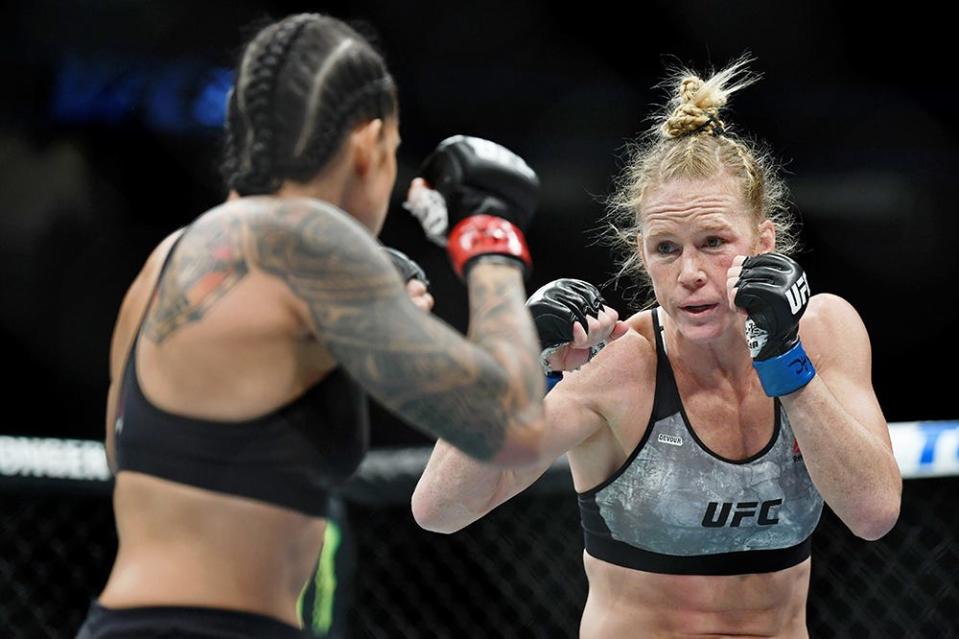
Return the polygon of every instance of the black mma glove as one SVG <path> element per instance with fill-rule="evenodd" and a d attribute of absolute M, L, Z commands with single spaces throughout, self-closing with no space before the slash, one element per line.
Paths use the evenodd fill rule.
<path fill-rule="evenodd" d="M 758 376 L 767 395 L 773 397 L 789 394 L 805 386 L 815 375 L 815 369 L 805 353 L 798 335 L 799 321 L 807 307 L 810 294 L 805 273 L 795 261 L 781 254 L 768 253 L 746 258 L 736 285 L 735 304 L 745 310 L 748 315 L 745 328 L 747 342 Z"/>
<path fill-rule="evenodd" d="M 590 283 L 578 279 L 564 278 L 550 282 L 539 289 L 528 298 L 526 305 L 532 315 L 541 343 L 542 351 L 541 358 L 546 374 L 553 373 L 548 369 L 547 360 L 551 354 L 564 345 L 573 341 L 573 330 L 574 322 L 578 322 L 583 328 L 585 332 L 589 331 L 586 315 L 597 317 L 604 306 L 604 301 L 598 289 Z M 593 347 L 593 355 L 601 347 Z"/>
<path fill-rule="evenodd" d="M 415 279 L 422 282 L 428 290 L 430 283 L 426 276 L 425 272 L 419 264 L 410 258 L 404 253 L 396 249 L 388 247 L 383 247 L 405 283 Z"/>
<path fill-rule="evenodd" d="M 421 222 L 429 238 L 447 248 L 455 270 L 464 279 L 470 267 L 480 257 L 493 256 L 519 264 L 528 276 L 531 260 L 524 236 L 536 207 L 539 191 L 539 181 L 534 171 L 519 157 L 504 147 L 484 139 L 460 135 L 445 139 L 421 166 L 420 175 L 426 182 L 430 190 L 411 193 L 411 198 L 405 205 Z"/>

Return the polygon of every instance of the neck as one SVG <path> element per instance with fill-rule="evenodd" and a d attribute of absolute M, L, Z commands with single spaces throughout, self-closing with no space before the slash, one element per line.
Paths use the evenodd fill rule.
<path fill-rule="evenodd" d="M 705 387 L 728 385 L 738 387 L 751 382 L 753 375 L 751 357 L 745 344 L 744 327 L 745 319 L 738 314 L 734 316 L 723 333 L 708 341 L 691 341 L 681 332 L 667 313 L 660 308 L 659 316 L 664 328 L 663 338 L 666 342 L 671 365 L 694 379 L 698 385 Z"/>
<path fill-rule="evenodd" d="M 321 200 L 342 208 L 345 199 L 344 184 L 331 179 L 324 180 L 316 179 L 306 183 L 299 183 L 288 180 L 284 181 L 280 189 L 275 193 L 275 197 L 308 198 Z"/>
<path fill-rule="evenodd" d="M 345 150 L 335 156 L 317 173 L 308 182 L 298 182 L 287 179 L 283 181 L 281 187 L 275 195 L 279 197 L 302 197 L 322 200 L 345 210 L 353 177 L 352 164 L 344 154 Z"/>

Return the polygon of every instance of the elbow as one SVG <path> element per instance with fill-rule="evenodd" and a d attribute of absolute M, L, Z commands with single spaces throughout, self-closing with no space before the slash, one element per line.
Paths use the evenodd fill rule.
<path fill-rule="evenodd" d="M 861 522 L 851 531 L 858 537 L 867 541 L 875 541 L 880 539 L 890 532 L 895 525 L 898 519 L 898 508 L 895 515 L 890 517 L 879 517 Z"/>
<path fill-rule="evenodd" d="M 463 527 L 453 525 L 443 517 L 443 510 L 435 501 L 430 499 L 417 487 L 411 499 L 411 510 L 414 520 L 420 528 L 431 532 L 450 535 Z"/>
<path fill-rule="evenodd" d="M 858 517 L 855 526 L 850 525 L 850 529 L 856 536 L 868 541 L 874 541 L 880 539 L 893 529 L 898 520 L 900 512 L 900 498 L 898 494 L 873 505 Z"/>

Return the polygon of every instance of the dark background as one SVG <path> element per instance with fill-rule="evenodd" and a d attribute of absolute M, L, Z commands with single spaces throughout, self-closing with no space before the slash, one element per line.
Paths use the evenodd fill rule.
<path fill-rule="evenodd" d="M 101 438 L 110 335 L 121 298 L 155 243 L 224 198 L 217 172 L 221 89 L 253 19 L 307 10 L 366 20 L 374 27 L 400 88 L 402 149 L 393 209 L 380 238 L 421 261 L 433 282 L 437 314 L 465 330 L 466 299 L 441 250 L 425 241 L 417 224 L 398 204 L 420 160 L 445 136 L 463 132 L 499 141 L 522 155 L 541 175 L 544 196 L 529 238 L 536 266 L 529 290 L 559 276 L 573 276 L 604 283 L 614 270 L 605 247 L 590 245 L 588 230 L 597 225 L 626 141 L 643 131 L 663 92 L 654 89 L 669 62 L 720 67 L 749 50 L 764 80 L 735 96 L 727 121 L 768 142 L 786 169 L 795 209 L 804 223 L 802 263 L 815 291 L 841 294 L 859 310 L 873 339 L 875 386 L 889 421 L 955 417 L 951 376 L 935 372 L 955 360 L 957 229 L 955 197 L 958 117 L 953 27 L 922 3 L 899 4 L 894 12 L 824 3 L 702 2 L 667 0 L 622 6 L 591 2 L 563 11 L 545 2 L 436 3 L 420 4 L 366 0 L 313 4 L 286 2 L 27 2 L 8 9 L 0 27 L 0 330 L 5 411 L 0 433 Z M 390 445 L 426 441 L 379 411 L 374 411 L 374 444 Z M 606 287 L 607 300 L 622 309 L 621 291 Z"/>

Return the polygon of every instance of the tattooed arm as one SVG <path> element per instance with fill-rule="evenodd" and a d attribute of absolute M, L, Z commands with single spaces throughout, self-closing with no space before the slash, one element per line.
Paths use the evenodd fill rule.
<path fill-rule="evenodd" d="M 519 269 L 499 263 L 480 263 L 471 269 L 468 281 L 471 311 L 469 341 L 440 320 L 422 313 L 410 300 L 394 268 L 368 231 L 347 215 L 333 207 L 303 200 L 278 203 L 274 211 L 252 214 L 247 221 L 252 266 L 283 280 L 302 304 L 304 319 L 337 360 L 373 397 L 415 427 L 447 441 L 473 457 L 504 466 L 527 464 L 538 456 L 543 427 L 542 402 L 544 383 L 538 359 L 539 341 L 525 305 L 525 294 Z"/>

